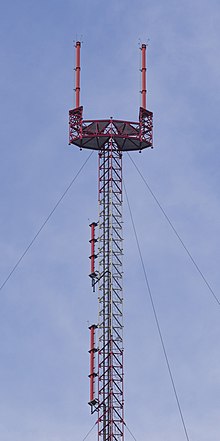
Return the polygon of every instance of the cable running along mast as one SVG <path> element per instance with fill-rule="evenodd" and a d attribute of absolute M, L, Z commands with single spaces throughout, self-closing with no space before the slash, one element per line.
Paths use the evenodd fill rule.
<path fill-rule="evenodd" d="M 98 441 L 124 441 L 124 406 L 123 383 L 124 378 L 123 367 L 123 311 L 122 268 L 123 246 L 122 221 L 122 156 L 124 151 L 140 151 L 148 147 L 153 147 L 152 131 L 153 127 L 153 114 L 146 109 L 146 99 L 147 95 L 146 84 L 146 44 L 141 44 L 142 66 L 141 71 L 142 77 L 141 104 L 138 122 L 133 122 L 113 119 L 83 120 L 83 108 L 80 104 L 80 58 L 81 42 L 77 41 L 75 45 L 76 55 L 76 65 L 75 108 L 69 111 L 69 143 L 77 146 L 81 149 L 89 149 L 98 151 L 99 215 L 98 222 L 90 223 L 91 233 L 91 253 L 90 257 L 91 265 L 90 275 L 93 291 L 97 290 L 99 307 L 98 324 L 90 325 L 90 398 L 89 403 L 92 413 L 98 412 Z M 96 331 L 98 336 L 96 341 Z"/>

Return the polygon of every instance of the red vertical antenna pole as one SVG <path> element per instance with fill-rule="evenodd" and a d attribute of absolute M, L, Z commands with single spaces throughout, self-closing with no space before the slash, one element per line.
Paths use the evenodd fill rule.
<path fill-rule="evenodd" d="M 95 330 L 97 327 L 96 325 L 92 325 L 89 327 L 90 331 L 90 351 L 89 349 L 90 357 L 90 372 L 89 376 L 90 380 L 90 399 L 89 403 L 92 407 L 97 401 L 95 397 L 95 378 L 97 375 L 97 373 L 95 373 L 95 352 L 97 352 L 97 350 L 95 347 Z"/>
<path fill-rule="evenodd" d="M 75 92 L 75 106 L 76 108 L 80 106 L 80 56 L 81 42 L 79 41 L 77 41 L 75 46 L 76 50 L 76 65 L 75 69 L 76 73 Z"/>
<path fill-rule="evenodd" d="M 95 228 L 97 225 L 98 224 L 94 222 L 90 224 L 91 232 L 91 237 L 90 241 L 91 245 L 91 253 L 90 257 L 91 263 L 90 276 L 93 277 L 95 276 L 95 260 L 97 256 L 95 253 L 95 244 L 97 241 L 97 239 L 95 237 Z"/>
<path fill-rule="evenodd" d="M 141 57 L 142 61 L 141 62 L 142 84 L 142 88 L 141 92 L 142 96 L 142 108 L 146 109 L 146 97 L 147 93 L 146 82 L 146 44 L 142 44 L 141 49 L 142 56 Z"/>

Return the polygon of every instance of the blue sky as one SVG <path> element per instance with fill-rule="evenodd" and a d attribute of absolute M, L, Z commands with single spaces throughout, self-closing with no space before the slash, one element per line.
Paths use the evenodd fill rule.
<path fill-rule="evenodd" d="M 73 40 L 82 36 L 82 100 L 85 118 L 112 117 L 137 120 L 140 101 L 140 55 L 137 42 L 150 40 L 148 55 L 148 108 L 154 112 L 154 149 L 132 156 L 157 196 L 219 298 L 220 218 L 219 193 L 220 131 L 218 118 L 220 103 L 220 10 L 219 1 L 124 1 L 31 1 L 1 1 L 0 51 L 1 63 L 0 84 L 1 99 L 0 106 L 1 128 L 0 194 L 1 204 L 0 229 L 0 274 L 2 282 L 89 154 L 68 146 L 68 110 L 73 107 L 74 67 Z M 89 414 L 88 402 L 89 339 L 87 323 L 97 321 L 97 303 L 89 282 L 89 222 L 97 219 L 97 155 L 94 154 L 58 209 L 16 271 L 0 293 L 0 440 L 5 441 L 80 441 L 95 422 Z M 220 382 L 219 367 L 220 310 L 146 189 L 126 155 L 124 159 L 124 177 L 156 306 L 190 439 L 204 441 L 219 441 Z M 138 440 L 165 441 L 186 440 L 183 431 L 161 348 L 145 284 L 127 207 L 124 203 L 124 224 L 125 369 L 125 412 L 127 424 Z M 97 439 L 95 430 L 87 440 Z"/>

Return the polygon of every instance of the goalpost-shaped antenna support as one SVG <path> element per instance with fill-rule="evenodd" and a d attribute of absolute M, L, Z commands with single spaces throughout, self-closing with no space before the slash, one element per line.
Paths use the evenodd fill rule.
<path fill-rule="evenodd" d="M 90 325 L 90 401 L 91 413 L 98 412 L 98 441 L 124 441 L 124 394 L 123 345 L 123 292 L 122 285 L 123 271 L 122 267 L 123 251 L 122 210 L 122 156 L 124 151 L 141 151 L 146 148 L 153 147 L 153 113 L 146 109 L 146 45 L 142 44 L 141 48 L 142 54 L 142 79 L 141 102 L 138 121 L 117 120 L 112 118 L 105 119 L 87 120 L 83 119 L 83 108 L 80 104 L 80 53 L 81 43 L 77 42 L 75 46 L 76 50 L 76 107 L 69 111 L 69 144 L 77 146 L 81 149 L 90 149 L 98 151 L 98 183 L 99 217 L 98 222 L 90 224 L 91 234 L 90 276 L 92 280 L 93 292 L 97 284 L 99 309 L 98 316 L 98 325 Z M 96 327 L 98 332 L 97 347 L 95 341 L 95 335 Z M 98 237 L 95 236 L 95 227 L 98 227 Z M 98 262 L 97 268 L 95 268 L 96 257 Z M 97 361 L 95 356 L 97 351 Z"/>

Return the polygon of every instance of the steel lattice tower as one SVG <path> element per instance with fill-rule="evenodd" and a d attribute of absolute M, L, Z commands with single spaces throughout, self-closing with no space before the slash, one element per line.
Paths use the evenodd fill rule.
<path fill-rule="evenodd" d="M 123 350 L 123 273 L 122 269 L 123 247 L 122 220 L 122 155 L 124 151 L 142 150 L 153 145 L 152 137 L 153 121 L 153 114 L 146 109 L 146 44 L 141 45 L 142 63 L 141 71 L 142 75 L 142 105 L 140 109 L 138 122 L 109 119 L 97 120 L 83 120 L 83 108 L 80 104 L 80 54 L 81 44 L 78 40 L 75 45 L 76 51 L 76 84 L 75 88 L 76 100 L 76 107 L 69 112 L 69 143 L 85 149 L 97 150 L 99 159 L 98 169 L 99 191 L 99 222 L 90 224 L 91 230 L 91 271 L 90 275 L 94 292 L 97 285 L 99 310 L 98 317 L 98 324 L 90 326 L 90 401 L 91 413 L 98 412 L 98 441 L 124 441 L 124 435 Z M 98 340 L 96 346 L 95 337 L 95 330 L 98 329 Z M 94 235 L 98 226 L 98 238 Z M 95 267 L 96 257 L 98 261 L 97 270 Z"/>

